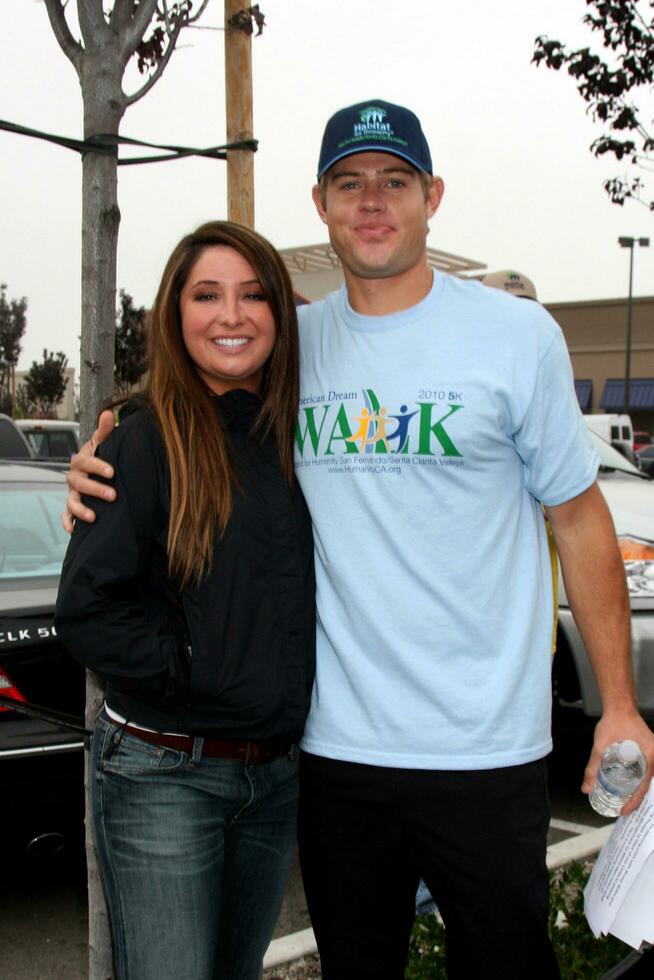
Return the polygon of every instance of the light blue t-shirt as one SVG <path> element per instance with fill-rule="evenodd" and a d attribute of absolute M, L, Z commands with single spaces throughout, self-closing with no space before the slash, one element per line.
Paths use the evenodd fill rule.
<path fill-rule="evenodd" d="M 580 494 L 594 482 L 598 463 L 578 408 L 568 353 L 559 327 L 539 304 L 438 273 L 428 296 L 416 306 L 393 315 L 366 318 L 350 309 L 345 289 L 300 310 L 301 395 L 295 467 L 314 522 L 318 616 L 317 675 L 303 749 L 329 758 L 393 767 L 448 769 L 494 768 L 532 761 L 550 751 L 551 573 L 541 504 L 558 505 Z"/>

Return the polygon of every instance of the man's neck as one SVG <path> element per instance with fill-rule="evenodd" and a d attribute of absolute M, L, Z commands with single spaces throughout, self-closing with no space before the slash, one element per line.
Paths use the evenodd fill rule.
<path fill-rule="evenodd" d="M 399 312 L 416 305 L 424 299 L 430 291 L 433 281 L 433 272 L 426 262 L 399 275 L 376 279 L 363 278 L 344 268 L 344 274 L 350 306 L 358 313 L 369 316 L 381 316 Z"/>

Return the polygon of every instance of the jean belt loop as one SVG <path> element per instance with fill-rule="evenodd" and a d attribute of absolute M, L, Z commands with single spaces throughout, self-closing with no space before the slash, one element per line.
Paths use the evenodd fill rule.
<path fill-rule="evenodd" d="M 109 759 L 119 747 L 125 734 L 127 726 L 130 722 L 126 721 L 121 724 L 117 731 L 114 731 L 108 742 L 107 748 L 104 754 L 105 761 Z M 109 719 L 108 719 L 110 723 L 115 724 Z"/>
<path fill-rule="evenodd" d="M 194 768 L 199 764 L 202 754 L 204 742 L 204 737 L 195 737 L 193 741 L 193 748 L 189 765 Z"/>

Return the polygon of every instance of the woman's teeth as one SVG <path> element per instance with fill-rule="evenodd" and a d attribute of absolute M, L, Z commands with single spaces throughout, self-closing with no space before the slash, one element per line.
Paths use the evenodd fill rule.
<path fill-rule="evenodd" d="M 219 346 L 232 347 L 232 348 L 244 346 L 249 342 L 249 338 L 218 338 L 214 340 L 215 344 Z"/>

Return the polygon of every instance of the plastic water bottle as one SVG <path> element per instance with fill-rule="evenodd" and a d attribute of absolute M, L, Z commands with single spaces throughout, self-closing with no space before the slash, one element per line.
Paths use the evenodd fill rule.
<path fill-rule="evenodd" d="M 602 754 L 597 781 L 589 796 L 589 801 L 594 810 L 603 816 L 613 818 L 618 816 L 620 811 L 636 790 L 643 778 L 647 767 L 645 759 L 638 743 L 632 740 L 626 740 L 608 745 Z"/>

